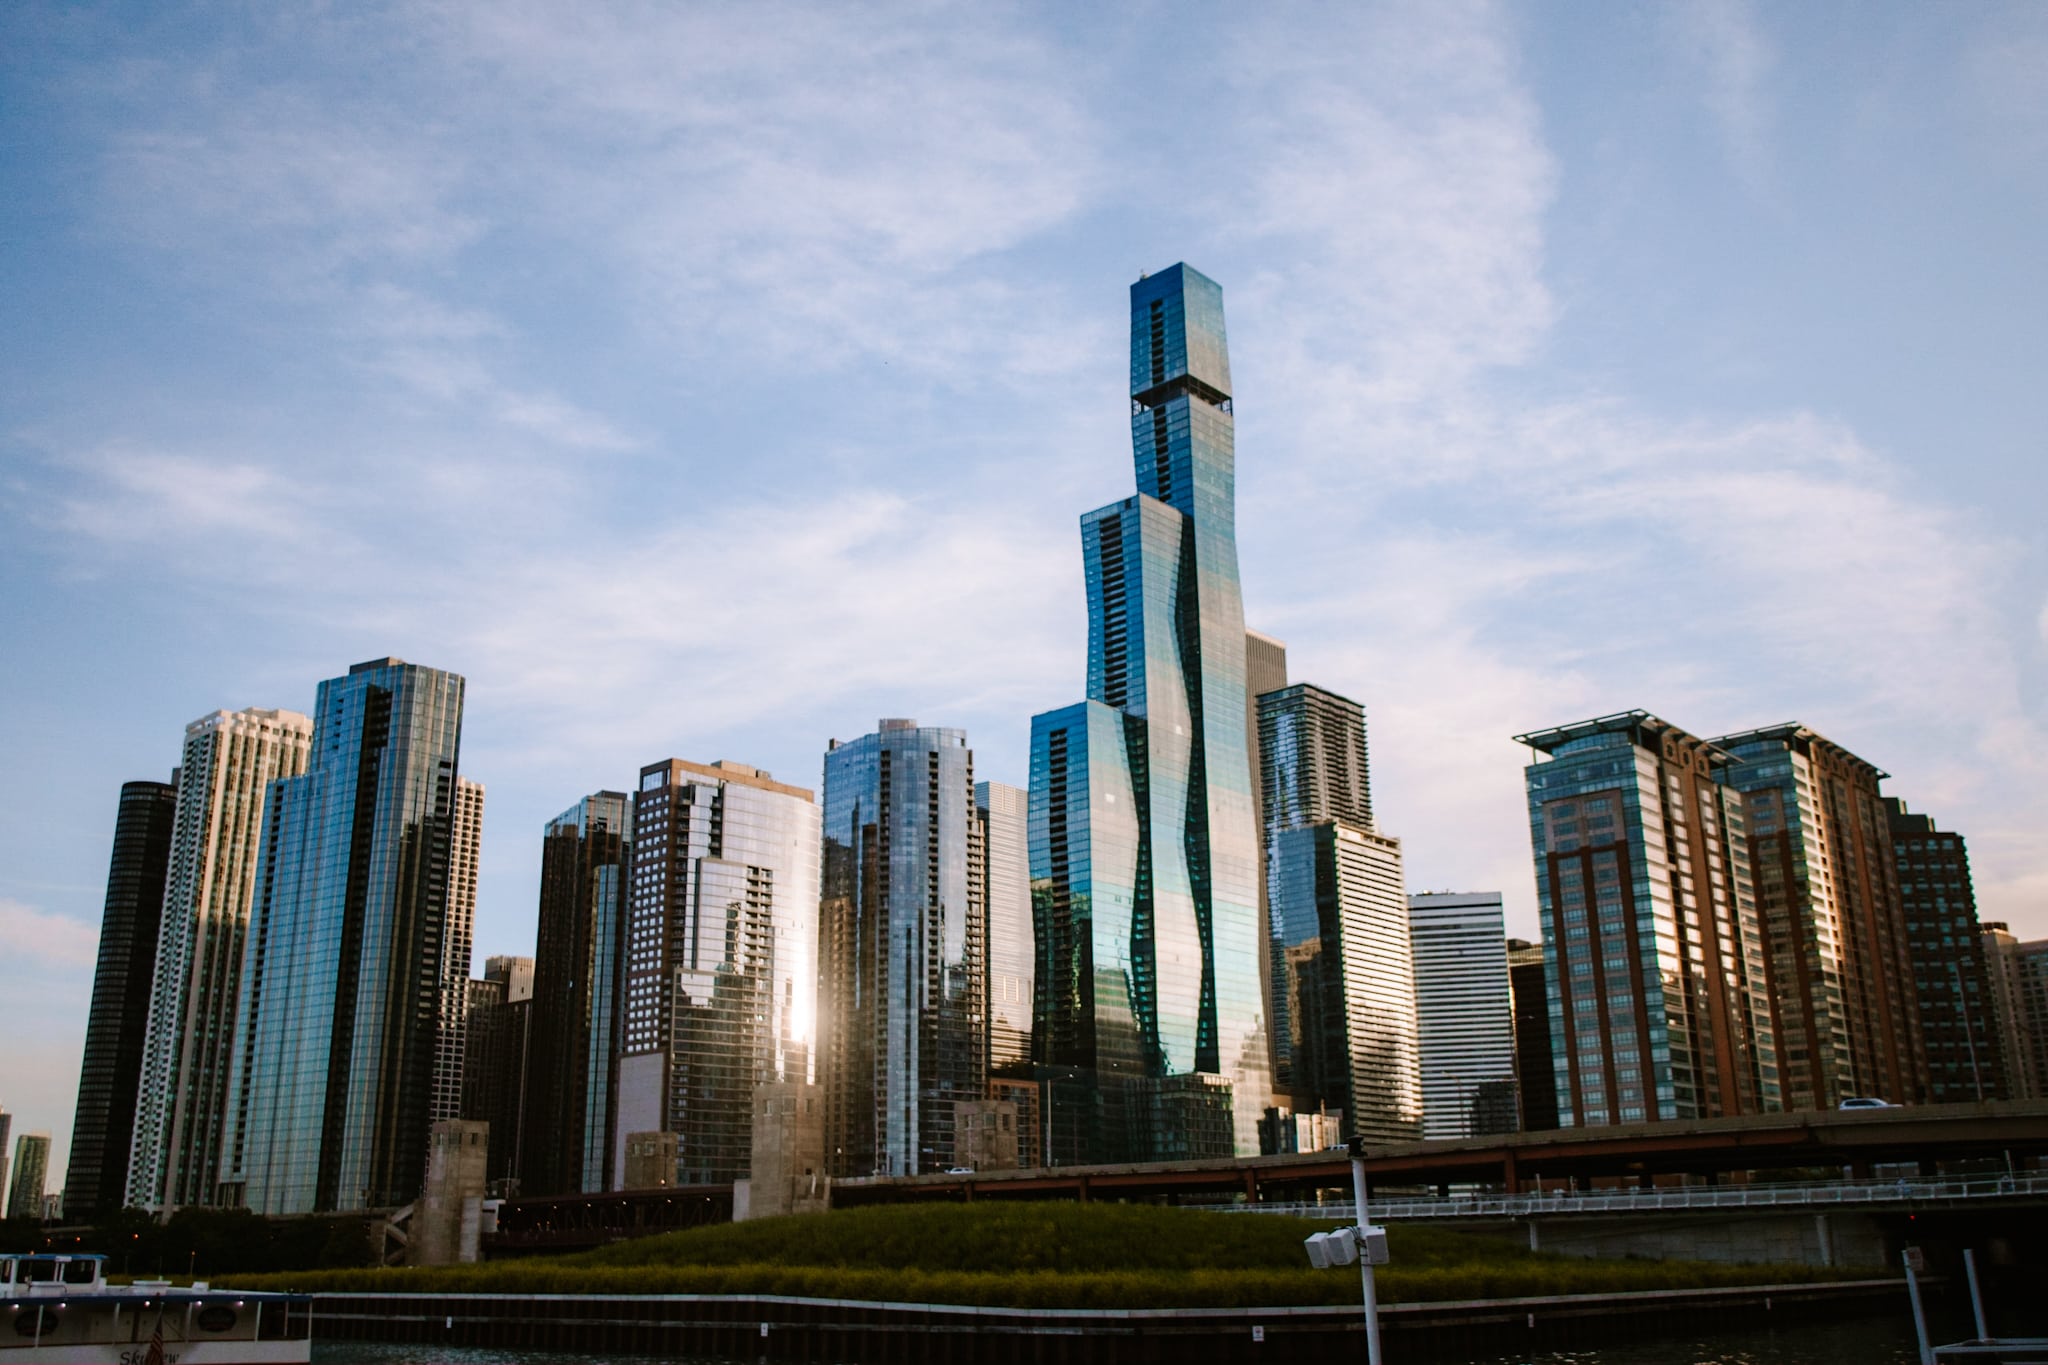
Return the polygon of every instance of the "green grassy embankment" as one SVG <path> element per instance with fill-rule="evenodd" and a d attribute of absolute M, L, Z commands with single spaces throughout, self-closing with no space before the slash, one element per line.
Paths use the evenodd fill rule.
<path fill-rule="evenodd" d="M 562 1257 L 518 1259 L 459 1267 L 306 1271 L 221 1277 L 238 1288 L 344 1292 L 695 1294 L 772 1294 L 881 1301 L 1029 1307 L 1134 1308 L 1343 1304 L 1356 1300 L 1360 1283 L 1355 1269 L 1314 1271 L 1306 1260 L 1301 1239 L 1337 1224 L 1264 1215 L 1231 1215 L 1139 1205 L 983 1204 L 868 1208 L 699 1228 Z M 1382 1302 L 1429 1301 L 1801 1282 L 1844 1277 L 1808 1267 L 1637 1261 L 1591 1261 L 1529 1251 L 1513 1240 L 1425 1227 L 1396 1227 L 1390 1231 L 1391 1264 L 1377 1273 Z"/>

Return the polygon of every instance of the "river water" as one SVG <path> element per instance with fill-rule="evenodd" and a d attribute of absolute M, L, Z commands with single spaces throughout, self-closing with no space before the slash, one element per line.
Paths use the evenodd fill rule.
<path fill-rule="evenodd" d="M 1913 1365 L 1918 1355 L 1910 1319 L 1886 1317 L 1831 1323 L 1811 1323 L 1757 1331 L 1738 1331 L 1556 1351 L 1476 1356 L 1466 1365 Z M 390 1344 L 328 1343 L 315 1347 L 314 1365 L 409 1365 L 429 1361 L 457 1365 L 655 1365 L 734 1365 L 730 1358 L 572 1354 L 487 1348 L 445 1348 Z M 1937 1332 L 1936 1342 L 1956 1339 Z"/>

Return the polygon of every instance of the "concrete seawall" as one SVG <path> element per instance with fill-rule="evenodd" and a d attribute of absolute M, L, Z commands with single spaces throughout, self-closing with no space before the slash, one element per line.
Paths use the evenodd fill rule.
<path fill-rule="evenodd" d="M 1299 1361 L 1304 1350 L 1363 1352 L 1361 1313 L 1357 1306 L 1240 1309 L 1094 1310 L 978 1308 L 765 1296 L 706 1296 L 324 1294 L 316 1296 L 316 1339 L 662 1354 L 697 1354 L 763 1361 L 1015 1362 L 1019 1365 L 1180 1364 L 1190 1359 L 1231 1362 Z M 1687 1330 L 1908 1312 L 1903 1280 L 1877 1279 L 1839 1283 L 1404 1304 L 1382 1309 L 1382 1333 L 1404 1360 L 1464 1360 L 1479 1352 L 1559 1348 L 1672 1334 Z"/>

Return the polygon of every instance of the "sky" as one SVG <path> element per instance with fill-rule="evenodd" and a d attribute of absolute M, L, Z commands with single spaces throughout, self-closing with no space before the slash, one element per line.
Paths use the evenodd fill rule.
<path fill-rule="evenodd" d="M 318 682 L 388 653 L 468 678 L 461 771 L 487 785 L 476 955 L 532 952 L 543 822 L 658 758 L 735 759 L 815 787 L 826 745 L 895 715 L 967 728 L 978 777 L 1025 784 L 1030 716 L 1085 694 L 1080 513 L 1130 494 L 1126 287 L 1183 259 L 1224 286 L 1237 410 L 1239 544 L 1248 623 L 1288 642 L 1291 673 L 1365 703 L 1380 827 L 1404 840 L 1410 889 L 1502 890 L 1511 934 L 1537 936 L 1518 734 L 1639 706 L 1702 737 L 1799 720 L 1891 773 L 1886 790 L 1968 837 L 1981 918 L 2048 937 L 2048 383 L 2048 7 L 2033 3 L 1227 4 L 49 4 L 0 8 L 0 1019 L 0 1105 L 66 1153 L 119 785 L 169 775 L 187 722 L 222 707 L 311 709 Z"/>

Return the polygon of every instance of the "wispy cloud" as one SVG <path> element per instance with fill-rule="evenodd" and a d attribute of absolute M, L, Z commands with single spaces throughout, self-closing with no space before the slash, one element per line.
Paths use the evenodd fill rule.
<path fill-rule="evenodd" d="M 1676 50 L 1700 84 L 1701 96 L 1735 171 L 1754 189 L 1766 184 L 1771 171 L 1770 129 L 1773 118 L 1768 83 L 1778 55 L 1751 0 L 1685 0 L 1663 9 Z"/>
<path fill-rule="evenodd" d="M 7 898 L 0 898 L 0 956 L 14 966 L 37 962 L 64 970 L 89 969 L 96 963 L 99 934 L 93 926 Z"/>

